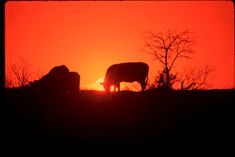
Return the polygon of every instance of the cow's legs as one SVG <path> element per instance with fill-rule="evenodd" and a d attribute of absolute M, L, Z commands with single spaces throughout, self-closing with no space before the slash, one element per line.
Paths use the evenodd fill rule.
<path fill-rule="evenodd" d="M 118 87 L 116 84 L 115 86 L 115 91 L 116 93 L 116 89 L 119 90 L 117 89 Z"/>
<path fill-rule="evenodd" d="M 114 87 L 114 92 L 116 92 L 116 88 L 118 88 L 118 92 L 120 92 L 120 82 L 119 84 L 115 84 Z"/>
<path fill-rule="evenodd" d="M 140 82 L 142 90 L 143 92 L 145 90 L 146 84 L 145 82 Z"/>
<path fill-rule="evenodd" d="M 116 90 L 118 87 L 119 86 L 115 84 L 113 89 L 115 89 L 112 91 L 116 92 Z"/>

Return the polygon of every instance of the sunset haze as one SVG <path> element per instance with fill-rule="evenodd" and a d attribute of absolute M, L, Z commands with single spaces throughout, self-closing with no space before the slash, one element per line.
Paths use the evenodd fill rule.
<path fill-rule="evenodd" d="M 147 31 L 184 30 L 189 30 L 194 33 L 196 43 L 193 48 L 195 51 L 195 59 L 191 64 L 203 66 L 209 64 L 216 68 L 210 79 L 211 88 L 230 88 L 234 87 L 234 4 L 229 1 L 191 1 L 187 2 L 181 1 L 118 1 L 114 2 L 104 1 L 100 2 L 96 1 L 67 1 L 27 2 L 23 1 L 15 2 L 6 2 L 5 15 L 6 73 L 7 75 L 10 65 L 18 62 L 20 58 L 32 63 L 32 71 L 43 71 L 45 75 L 53 66 L 65 64 L 72 71 L 78 72 L 81 77 L 81 89 L 102 89 L 99 83 L 103 78 L 108 67 L 113 64 L 123 62 L 144 62 L 148 64 L 150 68 L 149 77 L 151 82 L 160 70 L 162 70 L 162 66 L 149 54 L 143 52 L 144 42 L 145 36 Z M 188 67 L 185 64 L 185 67 L 178 66 L 178 71 Z"/>

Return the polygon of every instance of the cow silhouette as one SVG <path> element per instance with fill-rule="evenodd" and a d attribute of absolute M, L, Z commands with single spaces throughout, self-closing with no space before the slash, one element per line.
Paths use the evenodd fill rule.
<path fill-rule="evenodd" d="M 73 93 L 79 93 L 80 79 L 80 75 L 76 72 L 70 72 L 69 69 L 64 65 L 60 65 L 62 66 L 57 66 L 51 69 L 48 74 L 47 74 L 38 80 L 31 83 L 30 84 L 30 88 L 31 86 L 34 90 L 43 92 L 62 93 L 70 92 Z"/>
<path fill-rule="evenodd" d="M 127 62 L 125 63 L 115 64 L 110 66 L 107 70 L 105 75 L 104 82 L 100 84 L 102 84 L 106 92 L 110 92 L 111 90 L 111 86 L 114 86 L 114 91 L 115 91 L 117 87 L 119 92 L 120 90 L 120 83 L 124 81 L 125 82 L 132 82 L 136 81 L 140 83 L 143 92 L 145 88 L 148 80 L 148 77 L 149 67 L 146 63 L 138 62 Z"/>

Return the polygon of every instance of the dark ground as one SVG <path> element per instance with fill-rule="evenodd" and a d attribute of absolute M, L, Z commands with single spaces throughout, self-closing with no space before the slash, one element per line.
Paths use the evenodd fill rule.
<path fill-rule="evenodd" d="M 79 95 L 65 94 L 51 94 L 47 93 L 41 94 L 28 90 L 16 89 L 7 91 L 6 98 L 4 125 L 4 140 L 6 149 L 34 150 L 41 149 L 61 149 L 70 150 L 78 148 L 103 147 L 155 147 L 161 145 L 177 145 L 181 144 L 186 145 L 209 145 L 213 144 L 218 146 L 231 143 L 234 143 L 233 137 L 234 131 L 233 127 L 234 123 L 234 107 L 235 90 L 211 90 L 189 91 L 172 91 L 150 90 L 143 92 L 131 92 L 125 91 L 108 95 L 104 92 L 90 91 L 81 91 Z"/>

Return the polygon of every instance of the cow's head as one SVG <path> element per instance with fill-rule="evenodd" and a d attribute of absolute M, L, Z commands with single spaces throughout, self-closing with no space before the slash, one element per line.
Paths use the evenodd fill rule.
<path fill-rule="evenodd" d="M 111 88 L 111 85 L 107 82 L 100 82 L 100 83 L 104 88 L 106 92 L 110 92 Z"/>

